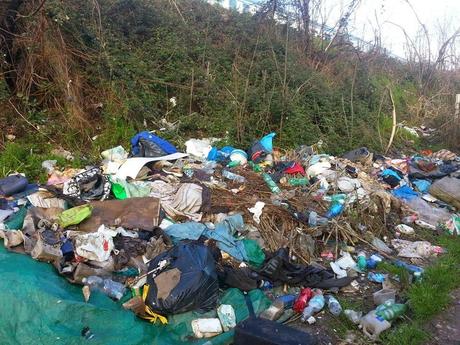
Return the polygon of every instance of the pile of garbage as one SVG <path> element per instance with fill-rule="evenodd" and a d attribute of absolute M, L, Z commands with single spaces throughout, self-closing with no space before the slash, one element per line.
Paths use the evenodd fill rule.
<path fill-rule="evenodd" d="M 101 152 L 101 164 L 80 169 L 58 169 L 55 161 L 44 161 L 42 165 L 48 173 L 48 182 L 42 185 L 31 183 L 20 173 L 0 179 L 0 236 L 9 251 L 28 254 L 36 260 L 52 263 L 58 272 L 70 282 L 82 285 L 82 298 L 89 303 L 94 293 L 102 293 L 117 301 L 141 318 L 160 325 L 168 324 L 175 315 L 194 312 L 189 321 L 187 339 L 208 338 L 235 331 L 234 344 L 250 339 L 256 332 L 270 339 L 273 335 L 264 333 L 262 325 L 267 319 L 281 327 L 283 322 L 299 318 L 310 325 L 316 322 L 315 315 L 327 305 L 333 315 L 341 315 L 340 293 L 359 292 L 360 276 L 382 288 L 372 295 L 376 308 L 363 316 L 361 311 L 344 310 L 345 315 L 353 322 L 360 325 L 366 335 L 374 339 L 408 308 L 398 297 L 393 278 L 377 271 L 381 261 L 403 267 L 410 273 L 414 282 L 423 279 L 423 266 L 430 258 L 443 253 L 443 249 L 425 241 L 413 241 L 419 228 L 439 233 L 460 235 L 460 157 L 450 151 L 424 152 L 409 157 L 389 158 L 360 148 L 338 157 L 318 153 L 315 146 L 301 146 L 295 150 L 283 151 L 273 146 L 274 133 L 268 134 L 247 149 L 214 146 L 218 139 L 189 139 L 183 154 L 174 145 L 150 132 L 141 132 L 132 138 L 130 152 L 119 146 Z M 289 330 L 291 337 L 304 338 L 301 343 L 312 344 L 316 341 L 305 332 Z M 234 301 L 245 296 L 249 313 L 242 315 Z M 69 152 L 60 149 L 68 160 L 73 158 Z M 92 337 L 88 328 L 81 336 Z"/>

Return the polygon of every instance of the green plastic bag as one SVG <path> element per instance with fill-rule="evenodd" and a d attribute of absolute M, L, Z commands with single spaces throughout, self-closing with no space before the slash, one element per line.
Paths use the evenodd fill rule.
<path fill-rule="evenodd" d="M 148 197 L 150 194 L 150 188 L 146 184 L 141 182 L 131 183 L 121 180 L 115 178 L 111 178 L 111 182 L 112 192 L 116 198 L 121 200 L 134 197 Z"/>
<path fill-rule="evenodd" d="M 5 228 L 11 230 L 21 230 L 23 227 L 24 220 L 26 216 L 28 208 L 27 206 L 24 206 L 18 210 L 16 213 L 10 216 L 6 222 L 4 222 Z"/>
<path fill-rule="evenodd" d="M 251 239 L 243 239 L 242 241 L 244 245 L 248 259 L 248 263 L 253 266 L 259 269 L 265 260 L 265 254 L 262 249 L 256 241 Z"/>
<path fill-rule="evenodd" d="M 64 211 L 58 216 L 58 222 L 61 227 L 65 228 L 71 225 L 76 225 L 80 223 L 87 218 L 89 218 L 91 215 L 93 207 L 89 204 L 85 204 L 80 206 L 74 207 Z"/>

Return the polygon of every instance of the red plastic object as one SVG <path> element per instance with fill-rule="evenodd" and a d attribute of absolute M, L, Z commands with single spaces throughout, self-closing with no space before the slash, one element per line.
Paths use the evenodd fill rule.
<path fill-rule="evenodd" d="M 295 162 L 291 167 L 285 169 L 284 172 L 284 173 L 289 174 L 298 174 L 305 175 L 305 171 L 304 169 L 299 163 Z"/>
<path fill-rule="evenodd" d="M 313 296 L 313 291 L 309 288 L 306 288 L 302 289 L 299 296 L 295 302 L 294 301 L 293 309 L 295 312 L 300 313 L 304 310 L 307 305 L 309 301 Z"/>

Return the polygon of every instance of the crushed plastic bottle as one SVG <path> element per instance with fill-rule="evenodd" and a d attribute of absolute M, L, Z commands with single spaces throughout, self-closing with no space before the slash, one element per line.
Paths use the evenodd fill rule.
<path fill-rule="evenodd" d="M 339 316 L 341 313 L 342 312 L 342 308 L 338 300 L 334 297 L 330 295 L 326 296 L 326 297 L 329 310 L 334 316 Z"/>
<path fill-rule="evenodd" d="M 325 225 L 328 223 L 328 219 L 324 217 L 319 216 L 315 211 L 310 211 L 309 213 L 308 222 L 309 226 L 314 227 L 321 225 Z"/>
<path fill-rule="evenodd" d="M 304 323 L 305 322 L 316 313 L 320 311 L 321 311 L 325 304 L 325 300 L 323 295 L 321 293 L 314 296 L 313 297 L 309 302 L 306 308 L 303 310 L 301 319 Z"/>
<path fill-rule="evenodd" d="M 102 292 L 108 296 L 116 300 L 120 300 L 123 296 L 126 290 L 125 286 L 122 284 L 114 281 L 110 279 L 104 279 L 100 277 L 96 276 L 89 276 L 88 278 L 83 278 L 82 282 L 86 285 L 93 291 L 97 290 Z"/>
<path fill-rule="evenodd" d="M 345 316 L 353 323 L 355 324 L 359 324 L 363 314 L 362 312 L 357 312 L 353 310 L 349 309 L 345 309 L 344 312 Z"/>
<path fill-rule="evenodd" d="M 233 173 L 227 170 L 223 170 L 222 172 L 222 176 L 230 180 L 234 181 L 238 183 L 245 183 L 246 181 L 246 180 L 243 176 L 236 174 Z"/>

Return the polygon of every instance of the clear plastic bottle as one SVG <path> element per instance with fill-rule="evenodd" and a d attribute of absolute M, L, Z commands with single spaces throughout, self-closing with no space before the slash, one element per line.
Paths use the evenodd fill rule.
<path fill-rule="evenodd" d="M 320 225 L 324 225 L 328 223 L 328 219 L 324 217 L 319 216 L 315 211 L 311 211 L 309 214 L 309 216 L 308 220 L 309 226 L 314 227 Z"/>
<path fill-rule="evenodd" d="M 338 300 L 334 297 L 330 295 L 329 295 L 325 297 L 327 298 L 328 309 L 334 316 L 338 316 L 341 314 L 342 310 L 342 308 Z"/>
<path fill-rule="evenodd" d="M 217 166 L 217 162 L 215 161 L 206 161 L 202 166 L 202 168 L 201 169 L 206 173 L 210 175 L 213 175 L 216 167 Z"/>
<path fill-rule="evenodd" d="M 110 279 L 104 279 L 100 277 L 96 276 L 90 276 L 81 280 L 85 285 L 89 286 L 92 291 L 97 290 L 102 292 L 108 296 L 116 300 L 120 300 L 123 296 L 126 290 L 125 286 L 122 284 L 114 281 Z"/>
<path fill-rule="evenodd" d="M 317 294 L 311 299 L 310 300 L 306 308 L 303 310 L 301 319 L 304 323 L 305 322 L 312 316 L 323 308 L 325 304 L 325 300 L 323 295 L 321 294 Z"/>
<path fill-rule="evenodd" d="M 227 170 L 223 170 L 222 172 L 222 176 L 230 180 L 232 180 L 239 183 L 245 183 L 246 180 L 245 179 L 243 176 L 236 174 L 233 173 Z"/>
<path fill-rule="evenodd" d="M 349 309 L 345 309 L 344 312 L 345 316 L 352 322 L 355 324 L 359 324 L 362 317 L 363 312 L 357 312 L 353 310 Z"/>

